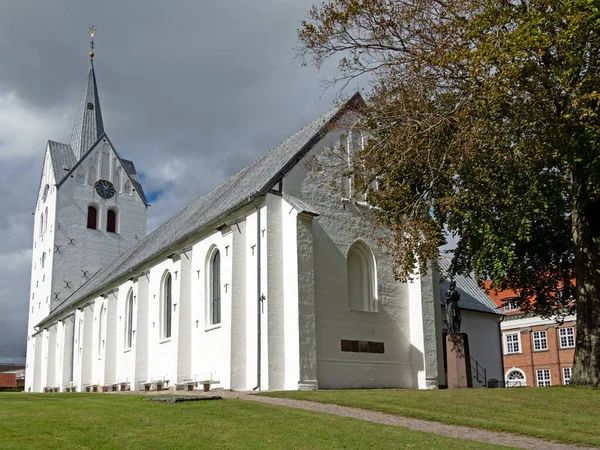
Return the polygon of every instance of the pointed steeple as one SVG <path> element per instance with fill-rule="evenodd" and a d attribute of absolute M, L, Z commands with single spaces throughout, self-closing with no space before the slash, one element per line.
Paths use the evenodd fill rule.
<path fill-rule="evenodd" d="M 92 39 L 90 57 L 90 66 L 85 87 L 81 99 L 76 115 L 71 140 L 71 147 L 78 161 L 104 132 L 103 122 L 98 93 L 93 62 L 94 55 L 93 50 L 94 46 L 93 42 L 93 38 L 95 31 L 92 26 Z"/>

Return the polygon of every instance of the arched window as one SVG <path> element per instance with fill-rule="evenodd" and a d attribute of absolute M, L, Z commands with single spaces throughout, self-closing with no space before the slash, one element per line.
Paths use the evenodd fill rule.
<path fill-rule="evenodd" d="M 125 311 L 125 328 L 124 339 L 125 337 L 124 346 L 125 349 L 129 349 L 132 347 L 133 337 L 133 312 L 134 302 L 133 293 L 131 290 L 128 295 L 126 300 Z"/>
<path fill-rule="evenodd" d="M 210 254 L 207 273 L 208 277 L 207 283 L 208 287 L 207 297 L 208 301 L 208 317 L 210 318 L 209 325 L 216 325 L 221 323 L 221 292 L 220 285 L 221 287 L 220 274 L 220 253 L 217 248 Z"/>
<path fill-rule="evenodd" d="M 161 306 L 161 339 L 167 339 L 171 337 L 171 330 L 172 308 L 172 279 L 171 274 L 167 272 L 163 280 Z"/>
<path fill-rule="evenodd" d="M 374 256 L 366 244 L 360 241 L 353 244 L 348 251 L 347 263 L 348 295 L 348 305 L 351 310 L 377 312 L 377 290 L 376 269 Z"/>
<path fill-rule="evenodd" d="M 40 214 L 40 224 L 39 235 L 41 236 L 43 235 L 44 225 L 44 213 Z"/>
<path fill-rule="evenodd" d="M 506 387 L 515 387 L 526 386 L 526 377 L 523 371 L 517 368 L 513 368 L 507 372 L 506 377 Z"/>
<path fill-rule="evenodd" d="M 104 342 L 102 341 L 104 341 L 103 336 L 104 338 L 103 328 L 104 324 L 105 308 L 103 304 L 102 304 L 100 308 L 98 325 L 98 345 L 97 350 L 98 354 L 98 358 L 99 360 L 102 356 L 102 350 Z"/>
<path fill-rule="evenodd" d="M 97 215 L 98 215 L 96 207 L 95 207 L 91 205 L 89 207 L 88 205 L 87 220 L 87 228 L 90 229 L 97 229 Z"/>
<path fill-rule="evenodd" d="M 41 262 L 41 268 L 43 269 L 45 265 L 46 253 L 44 252 L 42 253 Z"/>
<path fill-rule="evenodd" d="M 46 207 L 45 210 L 44 214 L 43 231 L 45 232 L 47 230 L 48 222 L 48 207 Z"/>
<path fill-rule="evenodd" d="M 124 193 L 129 195 L 132 194 L 132 185 L 130 181 L 128 180 L 127 180 L 124 185 L 123 191 Z"/>
<path fill-rule="evenodd" d="M 107 212 L 107 232 L 117 233 L 117 214 L 115 210 L 111 209 L 110 208 Z"/>

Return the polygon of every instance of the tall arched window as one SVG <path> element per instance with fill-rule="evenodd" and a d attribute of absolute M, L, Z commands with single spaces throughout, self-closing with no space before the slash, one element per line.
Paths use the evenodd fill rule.
<path fill-rule="evenodd" d="M 44 217 L 44 224 L 43 231 L 45 232 L 47 230 L 48 222 L 48 207 L 45 208 Z"/>
<path fill-rule="evenodd" d="M 172 279 L 171 274 L 167 272 L 163 280 L 161 306 L 161 339 L 167 339 L 171 337 L 171 330 L 172 308 Z"/>
<path fill-rule="evenodd" d="M 115 210 L 110 208 L 107 212 L 107 232 L 111 232 L 116 233 L 117 231 L 117 214 Z"/>
<path fill-rule="evenodd" d="M 87 220 L 87 228 L 90 229 L 97 229 L 97 219 L 98 213 L 96 207 L 95 207 L 91 205 L 89 207 L 88 205 Z"/>
<path fill-rule="evenodd" d="M 98 354 L 98 358 L 99 360 L 102 356 L 102 350 L 104 342 L 104 335 L 103 328 L 104 324 L 105 308 L 103 303 L 100 308 L 98 325 L 98 345 L 97 350 Z"/>
<path fill-rule="evenodd" d="M 362 242 L 358 241 L 351 246 L 348 252 L 347 263 L 348 291 L 348 301 L 349 309 L 353 310 L 377 312 L 377 290 L 376 269 L 374 256 L 367 245 Z"/>
<path fill-rule="evenodd" d="M 133 335 L 133 312 L 134 302 L 133 293 L 131 290 L 128 295 L 126 300 L 125 311 L 125 329 L 124 338 L 125 336 L 124 347 L 125 349 L 129 349 L 132 347 Z"/>
<path fill-rule="evenodd" d="M 127 180 L 124 185 L 123 191 L 124 193 L 129 195 L 132 194 L 132 185 L 130 181 L 128 180 Z"/>
<path fill-rule="evenodd" d="M 44 225 L 44 213 L 40 214 L 40 222 L 39 235 L 41 236 L 43 235 Z"/>
<path fill-rule="evenodd" d="M 221 323 L 221 292 L 220 285 L 221 287 L 220 274 L 220 252 L 216 248 L 210 256 L 207 273 L 208 277 L 207 283 L 208 287 L 207 298 L 209 303 L 208 310 L 208 317 L 210 318 L 209 325 L 216 325 Z"/>

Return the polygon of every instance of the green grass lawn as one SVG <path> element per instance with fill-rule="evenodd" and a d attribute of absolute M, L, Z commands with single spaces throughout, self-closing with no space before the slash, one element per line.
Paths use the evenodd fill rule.
<path fill-rule="evenodd" d="M 260 394 L 275 397 L 283 397 L 349 406 L 423 419 L 523 434 L 550 439 L 600 446 L 600 390 L 595 388 L 557 387 L 538 388 L 440 390 L 430 391 L 406 390 L 339 390 L 308 392 L 277 392 Z"/>
<path fill-rule="evenodd" d="M 220 448 L 243 449 L 267 448 L 288 449 L 299 448 L 306 449 L 321 448 L 392 449 L 396 448 L 429 449 L 439 448 L 450 449 L 499 448 L 478 443 L 334 416 L 240 400 L 224 400 L 164 404 L 143 401 L 143 396 L 99 394 L 46 394 L 0 393 L 0 449 L 56 448 L 83 449 L 113 448 L 142 449 Z"/>

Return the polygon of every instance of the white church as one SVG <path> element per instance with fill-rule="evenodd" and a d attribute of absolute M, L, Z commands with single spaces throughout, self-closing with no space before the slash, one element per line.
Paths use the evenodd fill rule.
<path fill-rule="evenodd" d="M 363 101 L 358 94 L 320 117 L 146 235 L 147 200 L 132 161 L 122 159 L 104 129 L 92 57 L 69 145 L 48 140 L 36 205 L 26 367 L 26 392 L 181 389 L 296 390 L 393 387 L 427 389 L 445 385 L 440 277 L 431 270 L 408 284 L 395 281 L 388 256 L 378 247 L 368 215 L 370 206 L 353 198 L 351 180 L 344 180 L 345 193 L 331 190 L 330 174 L 309 169 L 307 162 L 335 147 L 351 154 L 362 145 L 363 135 L 352 126 L 358 121 L 355 106 Z M 463 296 L 463 329 L 471 335 L 471 354 L 487 367 L 488 377 L 503 378 L 498 312 L 494 303 L 466 278 L 458 286 Z"/>

